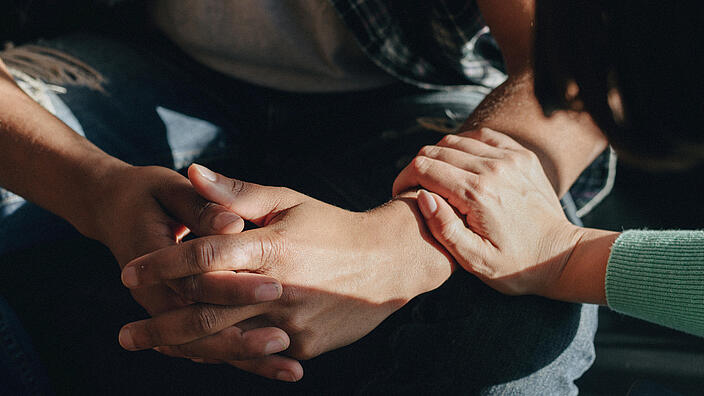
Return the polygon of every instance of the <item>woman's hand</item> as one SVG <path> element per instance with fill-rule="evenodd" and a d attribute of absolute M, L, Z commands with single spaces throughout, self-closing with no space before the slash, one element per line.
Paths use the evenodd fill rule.
<path fill-rule="evenodd" d="M 571 224 L 564 215 L 559 201 L 536 155 L 502 133 L 485 128 L 457 135 L 448 135 L 438 145 L 424 147 L 414 159 L 399 175 L 394 184 L 394 195 L 418 185 L 434 192 L 419 191 L 418 204 L 434 237 L 446 248 L 463 268 L 477 276 L 490 286 L 506 294 L 536 294 L 550 297 L 560 279 L 572 251 L 582 235 L 582 229 Z"/>

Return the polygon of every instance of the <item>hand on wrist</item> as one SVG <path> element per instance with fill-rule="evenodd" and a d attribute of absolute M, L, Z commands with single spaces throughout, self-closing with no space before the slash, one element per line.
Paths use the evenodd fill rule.
<path fill-rule="evenodd" d="M 366 213 L 368 228 L 378 230 L 370 235 L 376 245 L 385 247 L 385 252 L 389 269 L 398 280 L 399 284 L 399 291 L 405 298 L 410 299 L 418 295 L 437 288 L 447 280 L 456 267 L 454 259 L 432 236 L 426 226 L 416 204 L 416 191 L 410 191 L 398 195 L 386 204 Z"/>

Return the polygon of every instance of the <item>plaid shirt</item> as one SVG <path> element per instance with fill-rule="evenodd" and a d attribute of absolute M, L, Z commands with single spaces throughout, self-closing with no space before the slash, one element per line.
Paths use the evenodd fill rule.
<path fill-rule="evenodd" d="M 478 85 L 493 89 L 505 80 L 502 57 L 481 16 L 475 0 L 329 0 L 365 52 L 379 67 L 400 80 L 423 88 L 434 89 L 446 89 L 460 85 Z M 108 6 L 144 0 L 82 0 Z"/>
<path fill-rule="evenodd" d="M 380 67 L 400 80 L 425 88 L 442 89 L 467 85 L 480 85 L 492 89 L 505 80 L 502 56 L 482 18 L 475 1 L 455 0 L 330 0 L 367 55 Z M 570 190 L 579 217 L 587 213 L 608 194 L 613 183 L 615 165 L 613 153 L 608 149 L 581 174 Z"/>
<path fill-rule="evenodd" d="M 330 0 L 367 55 L 380 67 L 400 80 L 425 88 L 447 88 L 452 86 L 473 84 L 492 88 L 504 81 L 503 63 L 499 50 L 480 14 L 475 1 L 458 0 Z"/>

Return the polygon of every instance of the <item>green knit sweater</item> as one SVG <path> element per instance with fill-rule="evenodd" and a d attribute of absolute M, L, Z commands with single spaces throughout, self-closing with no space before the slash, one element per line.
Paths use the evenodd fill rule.
<path fill-rule="evenodd" d="M 622 234 L 613 245 L 609 259 L 606 274 L 606 293 L 608 305 L 615 311 L 700 336 L 704 336 L 704 231 L 627 231 Z"/>

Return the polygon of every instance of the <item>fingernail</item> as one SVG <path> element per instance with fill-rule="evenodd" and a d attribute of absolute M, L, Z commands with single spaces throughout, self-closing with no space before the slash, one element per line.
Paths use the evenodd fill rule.
<path fill-rule="evenodd" d="M 203 166 L 198 164 L 194 164 L 195 167 L 199 174 L 204 178 L 211 182 L 216 182 L 217 178 L 216 174 L 207 168 Z"/>
<path fill-rule="evenodd" d="M 275 300 L 279 298 L 282 290 L 280 285 L 276 283 L 268 283 L 258 286 L 255 290 L 255 299 L 260 302 L 270 301 Z"/>
<path fill-rule="evenodd" d="M 277 380 L 285 381 L 290 382 L 294 382 L 296 381 L 294 376 L 292 372 L 286 371 L 278 371 L 275 376 Z"/>
<path fill-rule="evenodd" d="M 119 334 L 119 342 L 122 347 L 128 350 L 135 350 L 135 344 L 130 331 L 129 328 L 122 328 Z"/>
<path fill-rule="evenodd" d="M 217 231 L 224 230 L 227 226 L 236 222 L 242 221 L 241 217 L 233 213 L 229 212 L 222 212 L 214 217 L 211 225 L 213 229 Z"/>
<path fill-rule="evenodd" d="M 134 266 L 128 266 L 123 270 L 122 275 L 122 281 L 125 286 L 129 288 L 137 287 L 139 284 L 139 280 L 137 270 Z"/>
<path fill-rule="evenodd" d="M 286 349 L 286 346 L 283 341 L 279 338 L 276 339 L 272 340 L 270 340 L 266 345 L 264 351 L 265 354 L 272 354 L 280 352 Z"/>
<path fill-rule="evenodd" d="M 437 204 L 434 198 L 431 194 L 424 190 L 419 190 L 417 198 L 419 208 L 424 217 L 429 218 L 437 211 Z"/>

